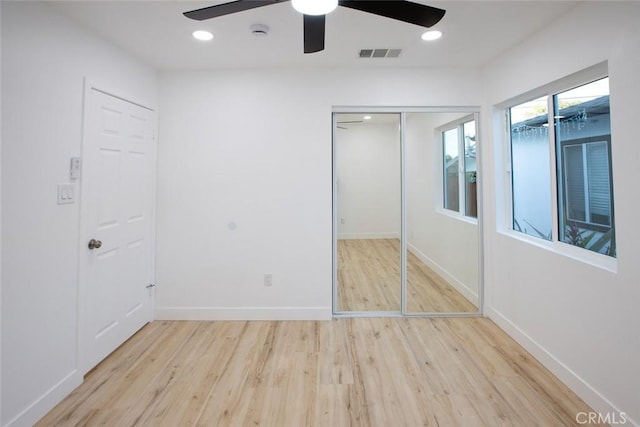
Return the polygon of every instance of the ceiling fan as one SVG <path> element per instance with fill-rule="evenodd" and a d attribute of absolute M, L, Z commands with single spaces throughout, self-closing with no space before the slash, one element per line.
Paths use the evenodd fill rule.
<path fill-rule="evenodd" d="M 359 123 L 363 123 L 363 120 L 352 120 L 348 121 L 340 121 L 336 122 L 336 127 L 340 129 L 348 129 L 348 127 L 342 126 L 339 125 L 344 124 L 348 124 Z"/>
<path fill-rule="evenodd" d="M 404 0 L 292 0 L 295 8 L 303 13 L 304 40 L 304 53 L 314 53 L 324 50 L 325 38 L 325 23 L 326 13 L 330 12 L 337 5 L 425 27 L 431 27 L 441 20 L 445 13 L 445 10 Z M 186 17 L 200 21 L 283 2 L 289 0 L 238 0 L 190 11 L 183 13 Z M 309 3 L 312 7 L 321 3 L 328 3 L 330 8 L 323 11 L 305 10 L 303 3 Z"/>

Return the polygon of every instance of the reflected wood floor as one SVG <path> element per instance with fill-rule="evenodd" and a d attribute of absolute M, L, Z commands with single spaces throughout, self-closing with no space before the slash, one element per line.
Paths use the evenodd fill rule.
<path fill-rule="evenodd" d="M 36 426 L 263 426 L 286 427 L 314 426 L 323 427 L 360 426 L 364 427 L 415 426 L 574 426 L 576 413 L 590 411 L 589 407 L 487 318 L 341 318 L 329 321 L 238 322 L 156 321 L 147 325 L 87 375 L 84 383 L 40 421 Z"/>
<path fill-rule="evenodd" d="M 337 293 L 338 311 L 400 311 L 400 241 L 395 239 L 338 240 L 338 280 Z M 409 251 L 407 261 L 407 308 L 409 313 L 428 312 L 440 313 L 449 312 L 478 312 L 477 308 L 444 279 L 421 261 Z"/>

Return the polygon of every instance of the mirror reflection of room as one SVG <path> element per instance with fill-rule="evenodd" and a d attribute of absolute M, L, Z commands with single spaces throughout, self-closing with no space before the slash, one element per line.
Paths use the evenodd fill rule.
<path fill-rule="evenodd" d="M 337 221 L 338 302 L 337 307 L 339 311 L 401 311 L 401 265 L 400 254 L 401 206 L 400 114 L 339 114 L 336 118 L 336 159 L 338 216 Z"/>
<path fill-rule="evenodd" d="M 405 161 L 407 252 L 407 313 L 469 313 L 478 312 L 479 302 L 479 264 L 477 212 L 477 194 L 476 127 L 474 115 L 467 113 L 407 113 L 406 118 L 406 152 Z"/>
<path fill-rule="evenodd" d="M 404 168 L 401 159 L 401 137 L 400 114 L 336 113 L 335 145 L 337 256 L 336 312 L 403 312 L 407 314 L 440 313 L 477 313 L 479 305 L 477 198 L 476 183 L 477 177 L 475 120 L 472 113 L 407 113 L 404 140 Z M 406 248 L 406 307 L 402 311 L 402 176 L 404 172 Z"/>

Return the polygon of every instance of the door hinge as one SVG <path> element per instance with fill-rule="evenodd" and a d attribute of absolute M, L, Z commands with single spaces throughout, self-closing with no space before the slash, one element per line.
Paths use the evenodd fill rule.
<path fill-rule="evenodd" d="M 156 285 L 154 284 L 149 284 L 145 287 L 148 289 L 154 288 Z"/>

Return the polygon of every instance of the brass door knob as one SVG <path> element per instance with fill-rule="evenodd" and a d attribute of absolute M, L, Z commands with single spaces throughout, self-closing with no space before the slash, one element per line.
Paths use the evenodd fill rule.
<path fill-rule="evenodd" d="M 102 245 L 102 243 L 100 240 L 92 239 L 88 242 L 88 248 L 91 250 L 95 249 L 99 249 Z"/>

